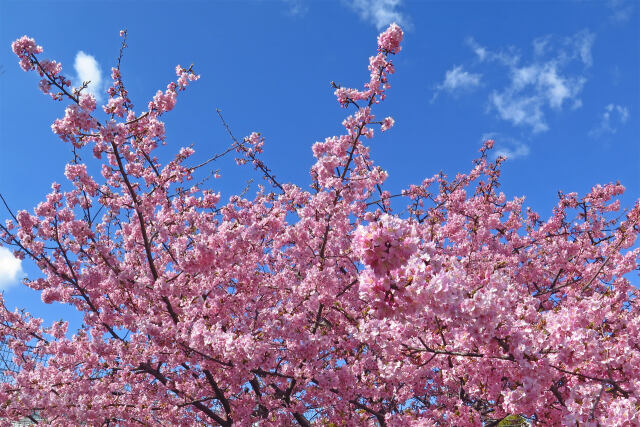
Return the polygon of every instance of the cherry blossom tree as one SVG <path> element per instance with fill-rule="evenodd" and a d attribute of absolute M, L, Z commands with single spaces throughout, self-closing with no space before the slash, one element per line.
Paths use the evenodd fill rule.
<path fill-rule="evenodd" d="M 96 178 L 78 158 L 66 165 L 67 191 L 58 183 L 32 213 L 18 211 L 0 227 L 2 241 L 21 258 L 31 258 L 42 272 L 42 277 L 24 282 L 48 303 L 59 301 L 83 313 L 83 326 L 72 334 L 63 320 L 46 326 L 40 318 L 22 311 L 0 310 L 0 337 L 11 351 L 14 368 L 5 370 L 6 381 L 0 385 L 0 417 L 8 421 L 30 417 L 52 425 L 370 425 L 391 426 L 535 424 L 546 425 L 640 425 L 640 321 L 636 290 L 628 280 L 639 267 L 640 200 L 631 209 L 621 210 L 619 198 L 625 188 L 619 184 L 596 185 L 588 195 L 562 194 L 548 220 L 523 206 L 523 198 L 508 200 L 499 190 L 501 157 L 491 162 L 492 141 L 486 141 L 470 170 L 451 179 L 440 173 L 393 195 L 383 188 L 387 173 L 371 160 L 367 144 L 377 130 L 390 131 L 395 120 L 374 116 L 376 105 L 384 101 L 404 33 L 393 24 L 379 36 L 377 53 L 369 59 L 370 80 L 360 90 L 333 84 L 339 105 L 354 112 L 343 121 L 345 132 L 314 144 L 310 188 L 280 182 L 260 157 L 265 139 L 257 132 L 233 143 L 228 151 L 263 174 L 267 182 L 253 198 L 234 196 L 224 203 L 218 193 L 192 184 L 195 172 L 211 163 L 194 164 L 192 148 L 182 148 L 166 165 L 159 162 L 156 151 L 166 140 L 162 116 L 174 108 L 179 94 L 199 77 L 192 68 L 176 67 L 177 78 L 142 108 L 135 111 L 118 66 L 113 69 L 108 101 L 99 113 L 95 98 L 82 87 L 73 90 L 59 63 L 41 58 L 43 49 L 26 36 L 12 43 L 22 69 L 38 73 L 42 92 L 68 104 L 63 117 L 54 122 L 51 130 L 76 152 L 89 151 L 102 162 L 101 176 Z M 393 211 L 391 201 L 408 206 L 401 214 Z"/>

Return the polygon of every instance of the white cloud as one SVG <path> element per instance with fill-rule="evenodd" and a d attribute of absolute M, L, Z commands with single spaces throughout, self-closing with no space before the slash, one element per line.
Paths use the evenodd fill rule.
<path fill-rule="evenodd" d="M 282 0 L 288 7 L 287 14 L 291 16 L 301 16 L 306 14 L 309 10 L 309 6 L 306 0 Z"/>
<path fill-rule="evenodd" d="M 500 119 L 510 122 L 515 126 L 529 127 L 534 133 L 548 130 L 549 126 L 546 119 L 547 110 L 553 110 L 556 114 L 566 108 L 574 110 L 582 106 L 580 95 L 587 80 L 585 70 L 594 63 L 591 52 L 595 39 L 595 34 L 587 30 L 582 30 L 569 37 L 561 38 L 551 35 L 535 38 L 532 42 L 532 54 L 528 61 L 524 61 L 520 50 L 512 46 L 490 49 L 470 37 L 464 41 L 475 54 L 475 61 L 470 64 L 471 71 L 463 71 L 463 67 L 459 65 L 447 72 L 444 82 L 437 86 L 432 102 L 436 99 L 438 91 L 447 90 L 451 92 L 458 87 L 469 87 L 478 86 L 481 76 L 472 72 L 474 67 L 480 67 L 493 71 L 482 76 L 483 86 L 489 87 L 493 86 L 488 95 L 489 111 L 494 110 Z M 497 65 L 491 68 L 489 64 Z"/>
<path fill-rule="evenodd" d="M 504 147 L 498 148 L 495 152 L 495 157 L 504 157 L 508 159 L 514 159 L 520 157 L 525 157 L 529 155 L 530 151 L 529 146 L 521 143 L 520 143 L 510 147 Z"/>
<path fill-rule="evenodd" d="M 617 23 L 623 23 L 629 20 L 632 15 L 634 11 L 633 3 L 625 0 L 607 0 L 607 6 L 611 11 L 610 20 Z"/>
<path fill-rule="evenodd" d="M 559 38 L 548 35 L 536 38 L 532 42 L 534 57 L 536 62 L 543 62 L 554 61 L 558 63 L 565 64 L 575 61 L 581 61 L 585 66 L 590 67 L 593 61 L 591 52 L 595 39 L 595 34 L 586 29 L 579 31 L 570 37 Z"/>
<path fill-rule="evenodd" d="M 578 42 L 579 46 L 580 55 L 583 61 L 586 65 L 591 66 L 593 62 L 591 52 L 592 47 L 595 40 L 595 34 L 585 31 L 580 37 Z"/>
<path fill-rule="evenodd" d="M 455 66 L 450 70 L 446 71 L 444 81 L 436 86 L 436 91 L 432 97 L 431 102 L 435 101 L 440 91 L 445 91 L 451 93 L 457 93 L 470 90 L 480 85 L 480 82 L 482 75 L 475 73 L 471 73 L 464 71 L 462 66 Z"/>
<path fill-rule="evenodd" d="M 592 47 L 595 40 L 595 34 L 587 30 L 582 30 L 571 37 L 565 38 L 565 46 L 567 47 L 568 51 L 561 53 L 571 59 L 580 58 L 584 65 L 591 66 L 593 61 L 591 53 Z"/>
<path fill-rule="evenodd" d="M 615 134 L 617 131 L 619 126 L 627 122 L 629 116 L 629 109 L 624 106 L 611 104 L 605 105 L 604 111 L 600 117 L 600 123 L 589 132 L 589 136 L 594 138 L 601 137 L 607 134 Z"/>
<path fill-rule="evenodd" d="M 495 132 L 490 132 L 482 135 L 481 140 L 483 143 L 488 140 L 494 140 L 494 148 L 492 151 L 492 158 L 494 159 L 500 156 L 505 157 L 509 159 L 513 159 L 521 157 L 527 157 L 530 153 L 530 149 L 528 145 L 520 141 L 508 136 Z"/>
<path fill-rule="evenodd" d="M 548 130 L 548 126 L 544 119 L 544 114 L 542 110 L 543 104 L 542 99 L 538 96 L 524 96 L 507 89 L 504 93 L 494 92 L 491 94 L 489 99 L 492 107 L 496 109 L 499 115 L 503 120 L 512 122 L 516 126 L 526 125 L 531 127 L 534 132 L 542 132 Z"/>
<path fill-rule="evenodd" d="M 453 68 L 445 73 L 445 79 L 439 86 L 440 89 L 450 91 L 454 91 L 460 89 L 467 89 L 475 87 L 480 84 L 481 74 L 476 74 L 463 71 L 463 66 L 454 66 Z"/>
<path fill-rule="evenodd" d="M 539 71 L 540 73 L 539 66 L 534 64 L 535 65 L 526 66 L 518 68 L 511 68 L 511 84 L 514 90 L 521 90 L 530 85 L 536 82 Z"/>
<path fill-rule="evenodd" d="M 470 37 L 466 39 L 466 42 L 474 52 L 478 58 L 479 61 L 481 62 L 487 59 L 488 53 L 487 49 L 484 47 L 478 44 L 473 38 Z"/>
<path fill-rule="evenodd" d="M 497 62 L 507 66 L 515 65 L 519 60 L 519 56 L 513 47 L 511 46 L 496 52 L 492 51 L 476 42 L 471 36 L 464 41 L 471 48 L 476 55 L 479 62 L 489 61 L 490 62 Z"/>
<path fill-rule="evenodd" d="M 534 53 L 537 56 L 543 56 L 548 50 L 550 46 L 551 38 L 548 34 L 547 36 L 540 37 L 533 40 L 532 45 L 533 45 Z"/>
<path fill-rule="evenodd" d="M 501 90 L 493 92 L 490 96 L 490 104 L 498 113 L 499 117 L 516 125 L 526 125 L 532 128 L 533 132 L 540 132 L 548 130 L 544 110 L 546 106 L 556 111 L 561 111 L 564 105 L 571 101 L 571 109 L 581 107 L 581 101 L 578 97 L 586 81 L 585 77 L 563 75 L 559 69 L 558 63 L 554 61 L 544 63 L 535 63 L 521 67 L 513 67 L 510 71 L 510 84 Z"/>
<path fill-rule="evenodd" d="M 0 289 L 6 289 L 12 285 L 17 283 L 24 275 L 21 264 L 21 260 L 14 257 L 11 251 L 4 247 L 0 247 Z"/>
<path fill-rule="evenodd" d="M 75 86 L 78 87 L 85 81 L 90 81 L 87 91 L 95 96 L 98 101 L 100 101 L 102 97 L 102 91 L 103 87 L 102 78 L 102 73 L 99 64 L 93 55 L 89 55 L 82 51 L 79 51 L 76 55 L 74 64 L 74 68 L 76 72 L 76 79 Z"/>
<path fill-rule="evenodd" d="M 577 97 L 586 82 L 586 78 L 581 76 L 575 77 L 567 77 L 559 74 L 555 64 L 551 63 L 546 65 L 539 75 L 538 80 L 539 92 L 543 93 L 550 107 L 557 110 L 561 109 L 565 100 L 576 99 L 576 102 L 582 102 Z"/>
<path fill-rule="evenodd" d="M 533 55 L 528 63 L 523 62 L 519 53 L 512 47 L 495 51 L 491 51 L 471 38 L 465 40 L 481 62 L 495 62 L 507 68 L 507 81 L 489 94 L 490 109 L 495 110 L 500 118 L 517 126 L 529 127 L 534 132 L 543 132 L 549 129 L 545 116 L 547 108 L 560 113 L 566 105 L 571 109 L 581 108 L 582 102 L 579 97 L 587 80 L 584 74 L 584 68 L 591 66 L 593 61 L 591 53 L 595 35 L 587 30 L 583 30 L 569 37 L 559 39 L 549 35 L 534 39 L 532 43 Z"/>
<path fill-rule="evenodd" d="M 406 28 L 410 26 L 410 22 L 408 18 L 398 10 L 403 0 L 353 0 L 346 3 L 359 14 L 360 18 L 373 24 L 379 31 L 394 22 Z"/>

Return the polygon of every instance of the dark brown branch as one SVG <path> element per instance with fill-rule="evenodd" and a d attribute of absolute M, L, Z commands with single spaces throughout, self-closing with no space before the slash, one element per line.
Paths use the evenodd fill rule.
<path fill-rule="evenodd" d="M 256 156 L 249 152 L 235 137 L 231 131 L 229 126 L 223 118 L 222 113 L 220 109 L 216 109 L 216 111 L 221 120 L 224 127 L 234 143 L 238 147 L 246 154 L 247 154 L 257 168 L 259 168 L 267 179 L 284 194 L 286 192 L 282 186 L 275 178 L 271 173 L 271 172 Z"/>
<path fill-rule="evenodd" d="M 303 427 L 311 427 L 311 425 L 309 421 L 301 414 L 297 412 L 294 412 L 292 413 L 297 422 Z"/>
<path fill-rule="evenodd" d="M 315 334 L 320 323 L 321 319 L 321 317 L 324 306 L 323 304 L 320 304 L 319 307 L 316 317 L 314 325 L 312 329 L 312 334 Z"/>
<path fill-rule="evenodd" d="M 376 411 L 358 402 L 355 399 L 349 400 L 349 402 L 358 408 L 363 410 L 369 413 L 374 416 L 375 416 L 378 421 L 380 427 L 386 427 L 386 424 L 387 426 L 385 419 L 384 414 L 385 413 Z"/>
<path fill-rule="evenodd" d="M 612 386 L 612 389 L 609 391 L 614 391 L 619 393 L 626 398 L 630 397 L 629 396 L 630 392 L 621 388 L 617 381 L 615 381 L 609 378 L 605 379 L 583 374 L 576 372 L 572 372 L 559 367 L 554 365 L 548 365 L 559 371 L 569 375 L 577 376 L 581 378 L 588 379 L 604 384 L 608 384 Z"/>
<path fill-rule="evenodd" d="M 168 380 L 159 370 L 154 368 L 149 363 L 142 363 L 139 367 L 140 372 L 145 372 L 151 375 L 167 387 L 167 388 L 178 396 L 184 395 L 184 394 L 174 387 L 168 385 Z M 230 427 L 232 424 L 230 420 L 225 420 L 218 415 L 200 401 L 192 401 L 192 406 L 193 406 L 223 427 Z"/>
<path fill-rule="evenodd" d="M 229 401 L 225 396 L 223 391 L 219 387 L 209 370 L 205 369 L 203 371 L 208 381 L 215 393 L 217 398 L 222 404 L 228 419 L 230 423 L 232 422 L 230 417 L 231 411 L 231 407 Z"/>

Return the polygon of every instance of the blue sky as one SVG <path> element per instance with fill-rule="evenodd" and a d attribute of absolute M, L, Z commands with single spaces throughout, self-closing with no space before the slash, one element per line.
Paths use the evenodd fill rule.
<path fill-rule="evenodd" d="M 175 77 L 175 65 L 193 65 L 201 77 L 179 100 L 176 109 L 166 116 L 168 143 L 161 153 L 166 159 L 180 147 L 193 144 L 199 160 L 225 150 L 230 142 L 214 111 L 219 107 L 238 138 L 256 130 L 266 137 L 264 159 L 281 181 L 308 186 L 312 143 L 343 131 L 340 124 L 347 112 L 338 107 L 329 82 L 358 87 L 366 81 L 368 57 L 375 53 L 377 33 L 393 20 L 406 29 L 402 52 L 395 58 L 396 70 L 386 102 L 376 110 L 377 117 L 394 116 L 396 127 L 372 141 L 372 157 L 390 173 L 386 186 L 393 193 L 442 170 L 450 175 L 469 169 L 483 138 L 494 137 L 497 152 L 511 157 L 503 169 L 503 190 L 509 197 L 526 196 L 526 204 L 548 217 L 558 191 L 586 193 L 594 184 L 621 181 L 627 188 L 622 205 L 629 208 L 640 194 L 640 17 L 637 1 L 565 1 L 553 2 L 356 0 L 352 1 L 129 1 L 0 1 L 0 82 L 0 191 L 14 210 L 33 208 L 49 192 L 51 181 L 64 182 L 64 165 L 71 157 L 70 148 L 51 133 L 50 122 L 63 115 L 63 104 L 53 102 L 37 90 L 37 76 L 20 71 L 9 44 L 26 33 L 46 49 L 43 56 L 61 61 L 66 75 L 74 81 L 93 80 L 95 93 L 102 97 L 120 46 L 119 29 L 127 28 L 130 36 L 121 69 L 137 111 L 143 110 L 149 99 Z M 50 320 L 69 316 L 61 305 L 44 306 L 37 293 L 17 284 L 22 276 L 38 277 L 38 272 L 28 261 L 20 264 L 0 248 L 0 283 L 9 306 L 21 306 Z M 206 182 L 226 197 L 243 189 L 249 179 L 261 180 L 249 167 L 238 168 L 231 157 L 211 166 L 221 171 L 221 177 Z M 89 152 L 83 158 L 93 165 Z"/>

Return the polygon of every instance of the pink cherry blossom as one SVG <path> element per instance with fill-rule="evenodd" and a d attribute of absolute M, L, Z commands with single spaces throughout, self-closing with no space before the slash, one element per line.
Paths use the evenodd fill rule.
<path fill-rule="evenodd" d="M 395 123 L 394 119 L 391 117 L 386 117 L 383 121 L 381 127 L 381 131 L 383 131 L 383 132 L 390 129 Z"/>
<path fill-rule="evenodd" d="M 64 320 L 45 326 L 41 318 L 21 310 L 8 311 L 0 294 L 0 338 L 12 356 L 9 380 L 0 384 L 0 418 L 8 423 L 36 416 L 46 425 L 282 425 L 477 426 L 510 423 L 545 425 L 638 425 L 640 398 L 640 321 L 637 289 L 630 283 L 640 266 L 640 200 L 624 211 L 620 202 L 622 184 L 595 185 L 587 195 L 561 194 L 548 218 L 526 207 L 524 198 L 509 199 L 499 191 L 501 158 L 489 161 L 493 141 L 485 142 L 469 171 L 451 178 L 439 173 L 393 195 L 383 186 L 389 174 L 372 160 L 368 144 L 376 126 L 386 132 L 395 124 L 392 116 L 376 120 L 376 105 L 384 101 L 394 67 L 390 56 L 401 51 L 402 31 L 395 23 L 380 35 L 361 88 L 333 87 L 341 107 L 354 109 L 342 122 L 344 131 L 312 144 L 311 187 L 283 183 L 264 161 L 265 138 L 258 131 L 232 143 L 239 164 L 251 164 L 266 179 L 255 195 L 235 195 L 223 200 L 218 189 L 196 184 L 196 173 L 218 157 L 197 165 L 192 147 L 172 148 L 175 155 L 163 163 L 157 150 L 167 142 L 162 115 L 172 110 L 198 74 L 177 65 L 176 78 L 146 103 L 146 110 L 136 112 L 119 68 L 113 68 L 108 101 L 98 110 L 94 96 L 70 88 L 59 63 L 38 58 L 43 49 L 25 35 L 11 45 L 23 69 L 40 75 L 40 90 L 68 104 L 51 129 L 78 153 L 91 149 L 100 166 L 99 173 L 79 155 L 65 167 L 66 185 L 54 183 L 50 194 L 30 212 L 22 210 L 0 225 L 0 242 L 35 264 L 42 276 L 25 281 L 47 303 L 69 304 L 83 316 L 83 326 L 72 332 Z"/>
<path fill-rule="evenodd" d="M 388 29 L 379 35 L 378 40 L 378 45 L 381 50 L 391 53 L 398 53 L 401 49 L 400 44 L 403 38 L 403 31 L 399 26 L 395 24 L 391 24 Z"/>

